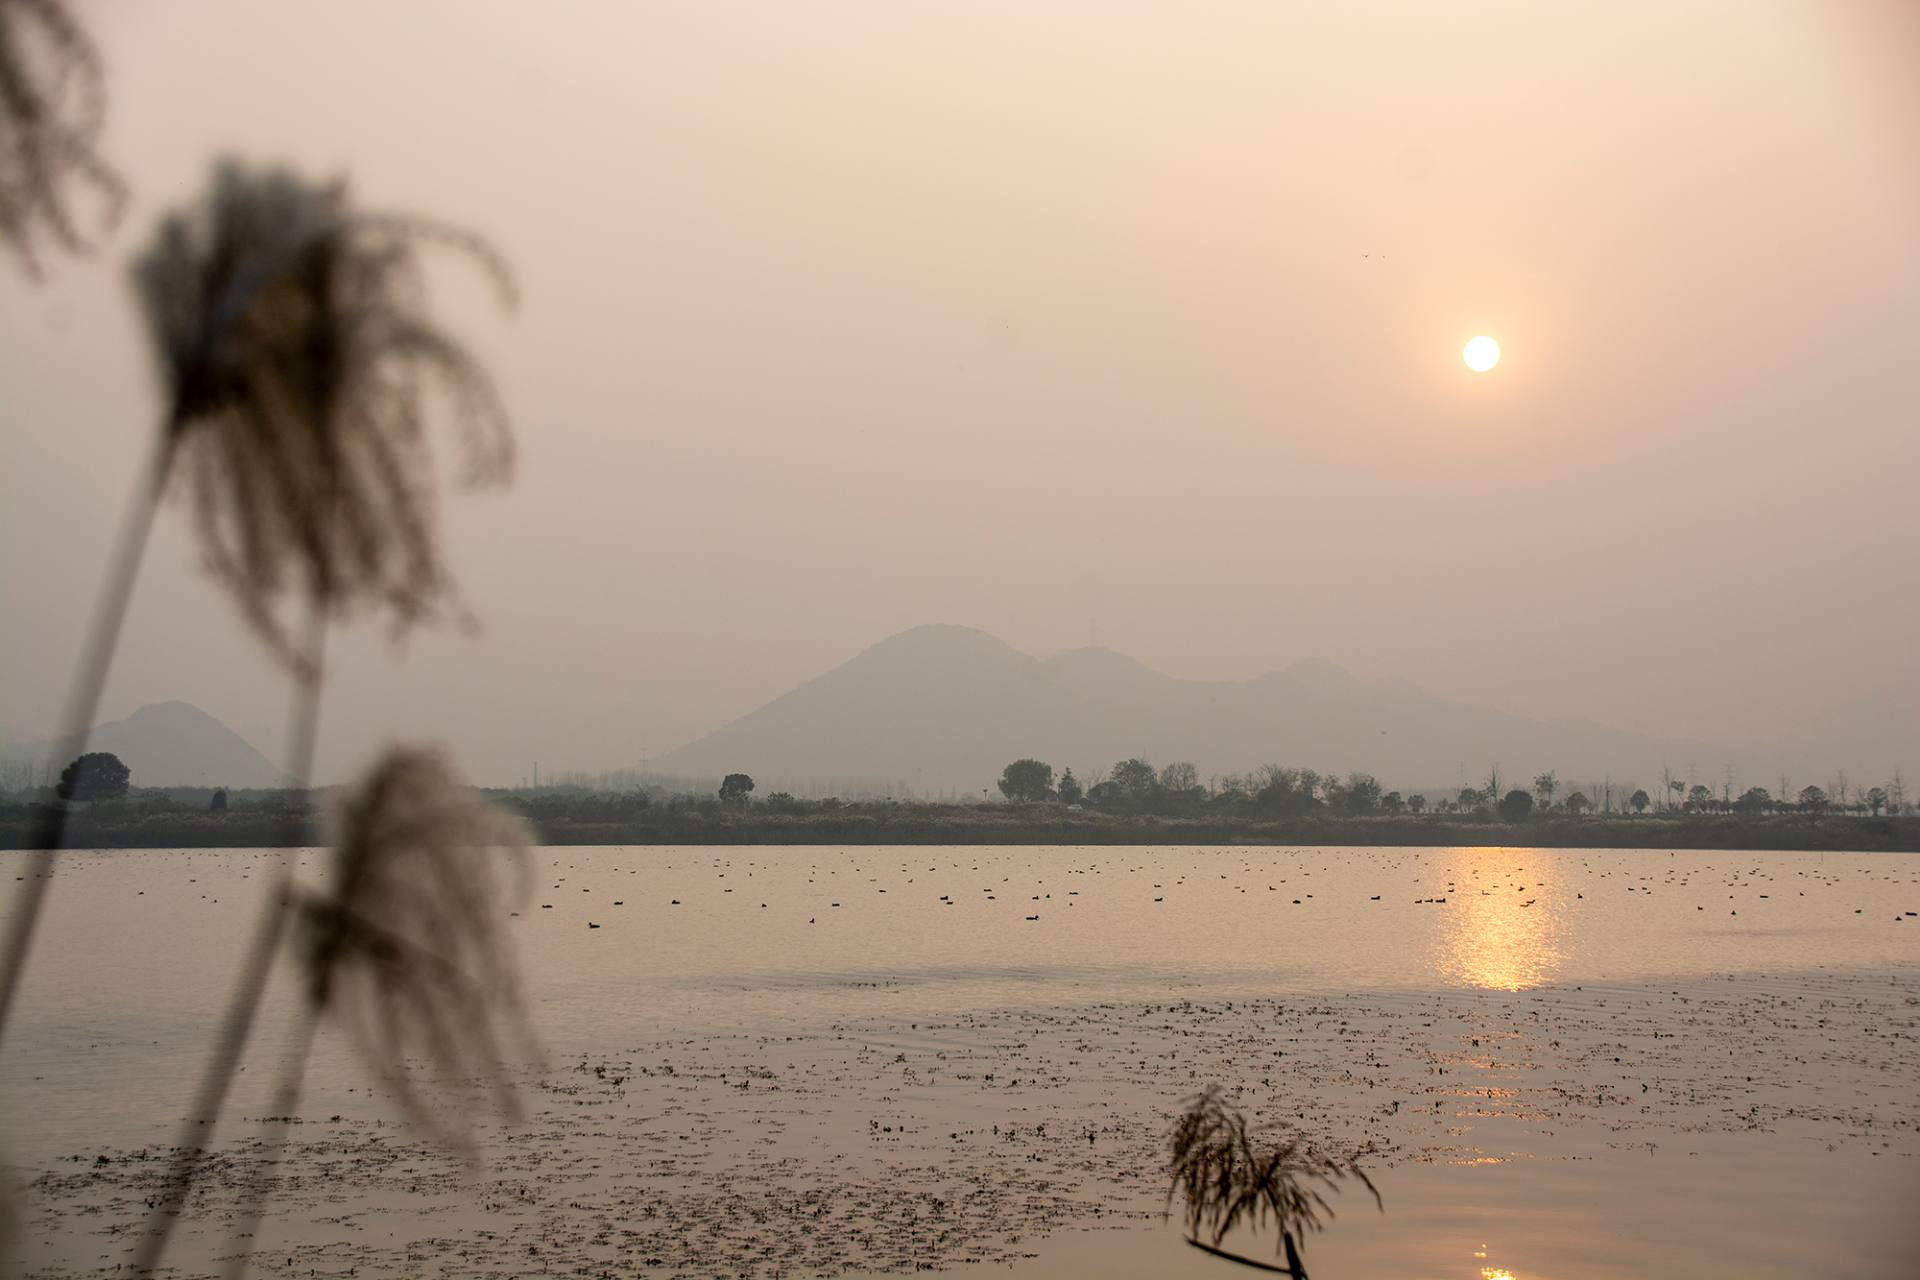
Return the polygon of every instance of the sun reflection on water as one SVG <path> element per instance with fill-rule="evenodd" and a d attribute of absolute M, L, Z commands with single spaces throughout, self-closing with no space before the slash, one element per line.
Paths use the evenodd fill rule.
<path fill-rule="evenodd" d="M 1561 927 L 1549 862 L 1510 848 L 1459 849 L 1447 869 L 1451 882 L 1440 941 L 1440 968 L 1461 984 L 1495 990 L 1520 991 L 1551 981 L 1563 959 L 1558 943 Z"/>

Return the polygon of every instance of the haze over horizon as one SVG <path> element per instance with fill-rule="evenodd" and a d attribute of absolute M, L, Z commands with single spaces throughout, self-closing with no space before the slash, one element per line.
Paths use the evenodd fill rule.
<path fill-rule="evenodd" d="M 1151 6 L 842 6 L 794 11 L 572 3 L 530 22 L 514 5 L 79 5 L 106 58 L 111 100 L 103 149 L 128 177 L 134 201 L 104 249 L 32 286 L 8 268 L 0 301 L 0 738 L 52 730 L 109 541 L 160 408 L 123 281 L 125 264 L 224 153 L 348 175 L 364 205 L 427 212 L 486 231 L 514 263 L 526 304 L 507 318 L 457 269 L 434 275 L 436 309 L 496 371 L 521 443 L 521 469 L 508 493 L 447 499 L 448 560 L 483 630 L 419 634 L 401 657 L 367 627 L 335 640 L 317 778 L 337 781 L 390 737 L 447 737 L 477 781 L 656 759 L 912 625 L 964 622 L 1042 656 L 1098 642 L 1184 680 L 1246 680 L 1309 656 L 1533 719 L 1579 717 L 1649 735 L 1759 744 L 1920 700 L 1920 501 L 1920 358 L 1920 10 L 1904 3 L 1762 4 L 1684 5 L 1216 6 L 1205 21 Z M 203 574 L 176 506 L 150 548 L 101 719 L 174 698 L 205 708 L 278 761 L 290 694 Z M 1461 366 L 1463 341 L 1494 334 L 1504 359 L 1480 376 Z"/>

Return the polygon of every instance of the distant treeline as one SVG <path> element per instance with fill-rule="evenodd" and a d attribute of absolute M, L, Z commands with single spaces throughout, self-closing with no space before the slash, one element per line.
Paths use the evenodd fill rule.
<path fill-rule="evenodd" d="M 932 803 L 805 801 L 776 795 L 757 802 L 686 796 L 660 800 L 645 792 L 542 791 L 494 791 L 493 798 L 528 818 L 543 843 L 562 845 L 822 845 L 831 844 L 1264 845 L 1602 847 L 1920 851 L 1920 815 L 1880 816 L 1825 813 L 1665 813 L 1613 820 L 1573 815 L 1563 808 L 1510 821 L 1486 812 L 1354 814 L 1327 805 L 1285 813 L 1204 805 L 1186 813 L 1111 810 L 1058 803 Z M 270 847 L 319 841 L 326 793 L 232 792 L 224 809 L 137 790 L 124 799 L 76 807 L 69 820 L 70 846 L 80 848 Z M 33 803 L 0 803 L 0 848 L 20 848 L 27 840 Z"/>
<path fill-rule="evenodd" d="M 1051 764 L 1028 757 L 1006 765 L 997 786 L 1008 802 L 1091 807 L 1105 812 L 1181 816 L 1218 813 L 1292 817 L 1320 814 L 1356 817 L 1436 814 L 1519 820 L 1534 816 L 1744 815 L 1912 815 L 1902 777 L 1896 769 L 1884 785 L 1858 785 L 1838 773 L 1828 786 L 1808 785 L 1793 793 L 1789 779 L 1780 778 L 1778 795 L 1757 784 L 1736 789 L 1730 769 L 1724 774 L 1720 793 L 1705 784 L 1679 779 L 1663 768 L 1661 785 L 1652 793 L 1632 782 L 1563 783 L 1555 770 L 1534 774 L 1530 785 L 1503 786 L 1498 765 L 1492 766 L 1484 785 L 1464 785 L 1446 792 L 1386 790 L 1372 773 L 1338 773 L 1269 764 L 1249 773 L 1219 775 L 1203 781 L 1193 763 L 1176 762 L 1157 769 L 1146 759 L 1130 758 L 1084 782 L 1067 767 L 1056 782 Z"/>

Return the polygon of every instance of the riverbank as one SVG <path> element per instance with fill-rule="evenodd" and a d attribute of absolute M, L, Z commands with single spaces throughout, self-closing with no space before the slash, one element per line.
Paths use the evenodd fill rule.
<path fill-rule="evenodd" d="M 1315 814 L 1284 818 L 1232 815 L 1159 816 L 1019 805 L 861 804 L 788 813 L 767 805 L 657 804 L 610 813 L 604 804 L 506 796 L 503 802 L 525 814 L 543 845 L 1282 845 L 1406 847 L 1489 847 L 1920 851 L 1920 817 L 1772 815 L 1551 816 L 1514 822 L 1450 815 L 1349 817 Z M 157 812 L 104 808 L 71 814 L 65 842 L 71 848 L 235 848 L 317 844 L 323 839 L 320 816 L 238 808 L 222 812 Z M 27 811 L 21 808 L 0 814 L 0 849 L 24 849 L 32 831 Z"/>

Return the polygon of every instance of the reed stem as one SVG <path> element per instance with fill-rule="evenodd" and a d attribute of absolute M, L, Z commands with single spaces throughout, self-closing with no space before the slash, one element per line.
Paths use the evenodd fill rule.
<path fill-rule="evenodd" d="M 224 1274 L 227 1280 L 242 1280 L 257 1246 L 257 1234 L 285 1142 L 303 1093 L 304 1080 L 318 1023 L 318 1011 L 309 1006 L 297 1020 L 284 1055 L 270 1114 L 277 1122 L 277 1129 L 269 1135 L 229 1234 L 229 1256 Z"/>
<path fill-rule="evenodd" d="M 294 878 L 299 851 L 290 837 L 284 840 L 280 869 L 251 944 L 240 965 L 238 981 L 173 1154 L 162 1193 L 149 1214 L 132 1267 L 134 1274 L 151 1274 L 164 1253 L 192 1187 L 200 1156 L 212 1139 L 241 1055 L 248 1041 L 275 958 L 295 912 Z M 303 677 L 297 681 L 288 755 L 301 793 L 309 793 L 317 737 L 326 617 L 323 600 L 314 601 L 308 623 L 307 652 L 311 660 Z M 299 811 L 290 809 L 287 822 L 296 828 L 303 820 Z"/>
<path fill-rule="evenodd" d="M 163 427 L 153 458 L 140 478 L 123 518 L 69 694 L 62 732 L 55 745 L 54 762 L 65 763 L 84 753 L 139 570 L 176 451 L 176 435 L 170 423 Z M 64 803 L 46 805 L 35 820 L 20 894 L 7 924 L 4 943 L 0 945 L 0 1044 L 4 1038 L 64 837 L 67 813 Z"/>

